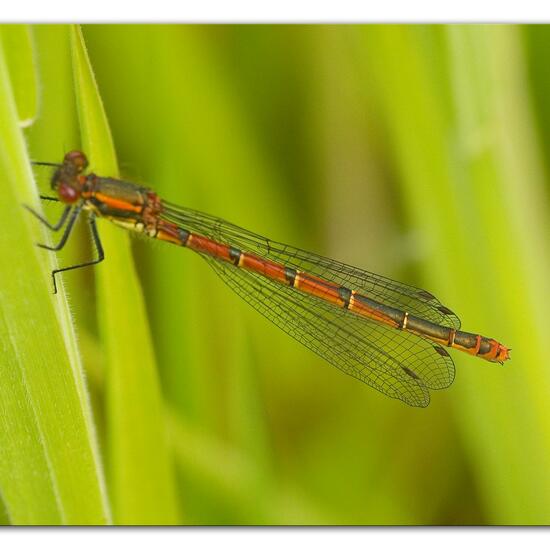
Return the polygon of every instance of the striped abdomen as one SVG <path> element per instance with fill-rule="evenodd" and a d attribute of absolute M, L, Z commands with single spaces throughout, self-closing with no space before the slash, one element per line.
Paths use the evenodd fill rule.
<path fill-rule="evenodd" d="M 286 285 L 330 303 L 336 307 L 346 309 L 358 315 L 400 330 L 416 334 L 437 344 L 433 348 L 444 357 L 448 353 L 440 346 L 447 346 L 493 362 L 501 362 L 508 359 L 508 349 L 495 340 L 476 334 L 469 333 L 428 321 L 402 310 L 385 305 L 349 288 L 343 287 L 307 273 L 238 249 L 203 236 L 184 230 L 169 222 L 161 221 L 156 227 L 156 238 L 184 246 L 201 253 L 232 264 L 239 268 L 255 272 L 281 284 Z"/>

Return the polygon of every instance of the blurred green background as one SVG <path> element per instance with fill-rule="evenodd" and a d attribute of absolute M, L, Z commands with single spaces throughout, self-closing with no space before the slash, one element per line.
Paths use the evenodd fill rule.
<path fill-rule="evenodd" d="M 82 31 L 113 135 L 122 176 L 150 186 L 171 201 L 219 216 L 259 233 L 430 290 L 461 317 L 464 329 L 494 337 L 512 348 L 512 360 L 502 367 L 454 352 L 457 376 L 451 389 L 433 393 L 429 408 L 416 410 L 388 398 L 336 370 L 277 329 L 231 292 L 198 256 L 179 248 L 135 238 L 132 243 L 149 317 L 166 417 L 176 515 L 130 517 L 114 505 L 115 522 L 125 523 L 254 524 L 550 524 L 550 376 L 546 311 L 550 296 L 548 141 L 550 126 L 549 26 L 313 26 L 156 26 L 85 25 Z M 37 80 L 38 116 L 26 131 L 31 159 L 59 162 L 67 150 L 80 147 L 67 26 L 31 26 Z M 97 320 L 93 268 L 68 274 L 64 277 L 86 371 L 110 495 L 116 482 L 109 467 L 109 414 L 101 334 Z M 84 223 L 59 260 L 63 265 L 88 258 L 92 251 Z M 50 173 L 37 168 L 38 186 L 45 193 Z M 57 205 L 45 205 L 46 214 L 53 220 Z M 17 54 L 5 46 L 7 59 L 17 63 Z M 101 269 L 109 270 L 109 249 Z M 139 437 L 140 425 L 126 426 Z"/>

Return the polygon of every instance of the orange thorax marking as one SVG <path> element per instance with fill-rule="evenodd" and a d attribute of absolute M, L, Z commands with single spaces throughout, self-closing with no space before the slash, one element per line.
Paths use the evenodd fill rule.
<path fill-rule="evenodd" d="M 114 209 L 139 213 L 142 211 L 143 205 L 141 204 L 136 205 L 124 200 L 120 199 L 116 199 L 108 195 L 99 192 L 95 192 L 93 196 L 102 203 L 106 204 Z"/>

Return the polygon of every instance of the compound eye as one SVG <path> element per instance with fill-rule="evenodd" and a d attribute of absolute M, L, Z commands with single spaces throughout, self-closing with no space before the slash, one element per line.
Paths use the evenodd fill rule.
<path fill-rule="evenodd" d="M 72 203 L 76 202 L 79 198 L 79 192 L 73 187 L 67 184 L 60 184 L 57 189 L 57 191 L 61 201 L 65 203 Z"/>
<path fill-rule="evenodd" d="M 74 166 L 78 172 L 82 172 L 88 165 L 88 161 L 86 156 L 80 151 L 75 150 L 69 152 L 65 155 L 64 160 L 65 164 L 70 164 Z"/>

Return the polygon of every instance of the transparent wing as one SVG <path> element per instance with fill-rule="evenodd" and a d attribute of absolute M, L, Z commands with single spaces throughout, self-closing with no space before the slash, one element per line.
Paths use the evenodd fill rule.
<path fill-rule="evenodd" d="M 454 365 L 451 359 L 441 347 L 439 353 L 431 343 L 415 335 L 387 327 L 358 316 L 346 310 L 333 307 L 323 300 L 277 283 L 256 273 L 244 270 L 205 254 L 201 254 L 225 283 L 254 308 L 292 337 L 347 374 L 360 380 L 388 396 L 399 399 L 412 406 L 427 407 L 430 399 L 428 389 L 439 389 L 449 386 L 454 378 Z"/>
<path fill-rule="evenodd" d="M 242 250 L 324 279 L 349 289 L 357 291 L 383 304 L 400 309 L 432 322 L 455 329 L 460 328 L 460 320 L 451 310 L 439 302 L 437 298 L 428 292 L 352 266 L 297 248 L 262 237 L 254 233 L 223 220 L 195 210 L 184 208 L 164 202 L 162 217 L 185 228 Z"/>

